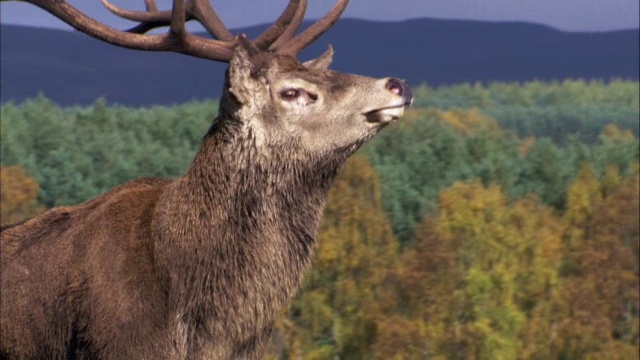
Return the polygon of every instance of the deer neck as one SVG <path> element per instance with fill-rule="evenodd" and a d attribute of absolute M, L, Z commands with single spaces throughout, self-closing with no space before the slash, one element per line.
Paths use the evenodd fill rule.
<path fill-rule="evenodd" d="M 235 122 L 222 120 L 215 123 L 205 138 L 191 166 L 183 177 L 177 180 L 167 189 L 158 206 L 156 221 L 158 244 L 157 248 L 159 261 L 167 266 L 173 287 L 183 287 L 174 293 L 182 297 L 173 301 L 213 309 L 236 309 L 244 314 L 215 314 L 215 319 L 234 317 L 226 322 L 235 322 L 238 328 L 257 322 L 266 327 L 274 320 L 280 307 L 285 304 L 298 286 L 311 257 L 321 213 L 331 184 L 342 161 L 325 161 L 307 156 L 290 156 L 291 151 L 277 147 L 271 151 L 260 151 L 252 131 Z M 216 288 L 225 290 L 216 293 Z"/>
<path fill-rule="evenodd" d="M 189 197 L 191 205 L 199 205 L 201 218 L 210 220 L 209 225 L 215 224 L 248 227 L 255 230 L 265 230 L 253 228 L 271 225 L 275 219 L 280 226 L 287 226 L 284 230 L 303 231 L 314 236 L 330 186 L 344 159 L 324 157 L 315 157 L 297 149 L 294 143 L 285 143 L 266 146 L 257 144 L 261 141 L 251 127 L 225 120 L 215 123 L 203 140 L 201 147 L 188 171 L 179 183 L 183 194 Z"/>

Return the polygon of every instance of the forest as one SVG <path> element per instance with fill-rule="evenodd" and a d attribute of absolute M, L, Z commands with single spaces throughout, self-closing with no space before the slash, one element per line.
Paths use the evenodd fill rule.
<path fill-rule="evenodd" d="M 639 338 L 639 245 L 640 100 L 639 82 L 566 80 L 561 82 L 466 84 L 433 88 L 426 85 L 415 87 L 416 101 L 403 119 L 385 129 L 347 161 L 331 191 L 319 232 L 314 259 L 303 286 L 277 322 L 267 359 L 638 359 Z M 99 100 L 87 107 L 59 107 L 43 95 L 24 102 L 1 105 L 1 224 L 15 222 L 56 206 L 80 203 L 128 180 L 141 176 L 178 177 L 186 169 L 217 112 L 216 101 L 196 101 L 170 107 L 130 108 Z"/>

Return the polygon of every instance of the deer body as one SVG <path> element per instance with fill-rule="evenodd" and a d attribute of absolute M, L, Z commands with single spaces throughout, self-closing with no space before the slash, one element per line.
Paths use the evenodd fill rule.
<path fill-rule="evenodd" d="M 333 179 L 348 156 L 390 122 L 398 118 L 411 100 L 411 92 L 402 81 L 393 78 L 375 79 L 326 70 L 333 52 L 301 65 L 292 54 L 262 51 L 242 36 L 234 46 L 218 115 L 187 172 L 175 181 L 147 178 L 132 181 L 78 206 L 58 207 L 26 222 L 2 228 L 2 283 L 0 351 L 1 358 L 187 359 L 256 359 L 262 356 L 275 319 L 299 285 L 305 269 L 309 266 L 321 213 Z"/>
<path fill-rule="evenodd" d="M 217 139 L 207 138 L 202 150 L 215 150 L 211 153 L 199 153 L 193 166 L 185 176 L 172 182 L 155 179 L 136 180 L 80 206 L 57 208 L 20 226 L 3 231 L 2 273 L 16 282 L 3 287 L 2 346 L 18 345 L 32 355 L 63 357 L 71 350 L 92 358 L 195 359 L 257 358 L 270 336 L 271 324 L 300 281 L 303 271 L 308 265 L 322 206 L 336 166 L 327 169 L 328 173 L 308 174 L 310 182 L 315 176 L 327 178 L 323 186 L 305 191 L 304 196 L 292 186 L 308 186 L 303 179 L 270 179 L 267 172 L 253 171 L 255 164 L 245 163 L 246 167 L 230 169 L 232 164 L 220 164 L 225 158 L 213 147 Z M 36 320 L 30 317 L 34 309 L 45 309 Z M 17 287 L 25 293 L 15 295 L 10 292 Z M 200 172 L 205 172 L 207 180 L 203 181 Z"/>

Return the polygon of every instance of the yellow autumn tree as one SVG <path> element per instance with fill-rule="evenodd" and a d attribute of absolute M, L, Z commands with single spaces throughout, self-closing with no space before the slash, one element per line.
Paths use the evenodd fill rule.
<path fill-rule="evenodd" d="M 633 132 L 627 129 L 623 130 L 618 127 L 617 125 L 613 124 L 607 124 L 602 131 L 601 136 L 612 141 L 624 142 L 625 141 L 633 141 L 635 138 Z"/>
<path fill-rule="evenodd" d="M 639 270 L 638 245 L 640 234 L 638 217 L 640 198 L 638 191 L 638 165 L 626 179 L 620 180 L 614 170 L 609 170 L 601 182 L 597 179 L 591 166 L 586 163 L 570 187 L 565 218 L 567 225 L 563 267 L 560 291 L 554 303 L 554 315 L 556 319 L 556 338 L 553 344 L 552 358 L 613 359 L 638 359 L 638 274 Z"/>
<path fill-rule="evenodd" d="M 383 300 L 387 307 L 386 311 L 389 315 L 384 320 L 384 326 L 380 327 L 374 350 L 375 359 L 407 359 L 439 358 L 443 356 L 457 345 L 461 345 L 459 333 L 450 325 L 455 322 L 459 310 L 463 306 L 460 294 L 461 276 L 456 265 L 457 253 L 456 249 L 460 244 L 460 238 L 449 237 L 437 228 L 435 219 L 426 217 L 416 230 L 411 246 L 404 251 L 385 281 L 387 289 L 386 296 Z"/>
<path fill-rule="evenodd" d="M 552 209 L 542 205 L 535 197 L 526 197 L 511 204 L 498 186 L 485 187 L 480 181 L 457 183 L 441 192 L 439 198 L 439 215 L 434 218 L 426 218 L 417 230 L 412 248 L 404 252 L 394 272 L 395 294 L 399 312 L 406 314 L 403 321 L 405 339 L 411 339 L 409 350 L 403 350 L 402 359 L 513 359 L 522 357 L 537 346 L 549 346 L 541 336 L 548 332 L 550 324 L 540 323 L 537 328 L 530 328 L 527 320 L 532 313 L 549 302 L 557 282 L 561 226 Z M 387 355 L 393 356 L 388 344 L 377 344 L 379 349 L 387 349 Z"/>
<path fill-rule="evenodd" d="M 275 339 L 279 339 L 280 344 L 274 344 L 275 353 L 286 354 L 289 358 L 324 359 L 337 357 L 348 359 L 368 359 L 382 318 L 379 298 L 382 294 L 382 283 L 388 270 L 396 260 L 397 244 L 390 225 L 382 209 L 380 187 L 376 173 L 363 156 L 353 156 L 345 165 L 331 190 L 319 232 L 316 252 L 311 270 L 306 274 L 304 286 L 292 303 L 285 317 L 278 322 Z"/>
<path fill-rule="evenodd" d="M 448 234 L 462 239 L 456 266 L 462 269 L 464 308 L 459 310 L 466 314 L 457 321 L 469 338 L 466 342 L 470 344 L 469 353 L 481 358 L 508 359 L 520 357 L 527 346 L 527 339 L 522 336 L 526 328 L 526 321 L 529 313 L 548 299 L 555 285 L 560 241 L 560 226 L 551 210 L 540 204 L 534 197 L 525 197 L 511 206 L 498 186 L 485 187 L 478 181 L 466 184 L 457 184 L 440 195 L 440 213 L 437 224 Z"/>
<path fill-rule="evenodd" d="M 496 120 L 484 114 L 477 108 L 473 108 L 468 110 L 457 109 L 439 113 L 439 118 L 460 133 L 464 135 L 469 135 L 476 131 L 486 131 L 494 137 L 498 137 L 501 133 L 501 129 Z"/>
<path fill-rule="evenodd" d="M 36 180 L 29 176 L 23 168 L 19 166 L 2 166 L 0 169 L 0 204 L 1 212 L 0 217 L 2 225 L 13 223 L 33 216 L 43 211 L 43 207 L 37 203 L 37 198 L 39 190 L 39 186 Z"/>

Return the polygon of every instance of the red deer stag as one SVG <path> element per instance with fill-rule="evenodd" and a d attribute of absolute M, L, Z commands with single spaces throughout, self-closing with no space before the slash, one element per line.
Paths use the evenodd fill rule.
<path fill-rule="evenodd" d="M 317 59 L 300 64 L 294 57 L 335 23 L 349 1 L 339 0 L 327 15 L 296 36 L 306 8 L 306 0 L 291 0 L 275 23 L 254 40 L 230 34 L 206 0 L 173 0 L 173 11 L 159 11 L 153 0 L 145 0 L 147 12 L 127 11 L 101 0 L 114 14 L 140 23 L 129 31 L 118 31 L 86 16 L 63 0 L 29 0 L 33 3 L 84 33 L 118 46 L 151 51 L 172 51 L 229 64 L 218 114 L 186 174 L 175 180 L 145 178 L 131 181 L 80 205 L 55 208 L 35 218 L 1 229 L 1 358 L 182 359 L 256 359 L 262 356 L 276 317 L 300 283 L 304 271 L 309 264 L 324 203 L 333 180 L 346 158 L 387 124 L 399 118 L 413 97 L 405 82 L 392 78 L 376 79 L 327 70 L 333 54 L 331 48 Z M 199 37 L 187 32 L 184 26 L 188 20 L 198 20 L 215 39 Z M 149 30 L 168 25 L 166 35 L 146 35 Z"/>

